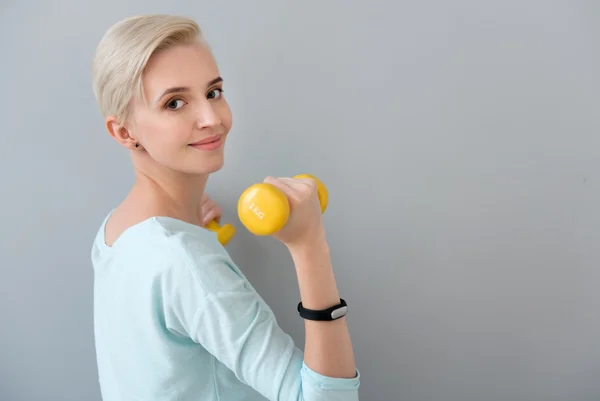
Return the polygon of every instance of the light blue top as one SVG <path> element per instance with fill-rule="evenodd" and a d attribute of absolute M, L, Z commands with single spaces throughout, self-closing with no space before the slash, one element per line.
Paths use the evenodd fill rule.
<path fill-rule="evenodd" d="M 302 351 L 295 346 L 291 337 L 279 327 L 272 311 L 254 289 L 218 241 L 214 233 L 201 227 L 168 217 L 153 217 L 131 227 L 122 234 L 111 248 L 104 241 L 104 228 L 107 218 L 103 221 L 94 242 L 91 255 L 94 269 L 94 328 L 100 387 L 104 401 L 209 401 L 299 400 L 312 401 L 358 401 L 359 373 L 353 379 L 331 378 L 318 374 L 304 364 Z"/>

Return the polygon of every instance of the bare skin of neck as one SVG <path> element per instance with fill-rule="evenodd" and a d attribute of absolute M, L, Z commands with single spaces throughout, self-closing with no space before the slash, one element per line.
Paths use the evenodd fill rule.
<path fill-rule="evenodd" d="M 121 204 L 114 210 L 106 224 L 105 237 L 106 244 L 111 246 L 125 230 L 151 217 L 158 216 L 172 217 L 193 224 L 202 226 L 202 220 L 201 203 L 208 176 L 187 174 L 162 168 L 160 170 L 144 163 L 140 163 L 134 167 L 136 179 L 131 190 Z"/>

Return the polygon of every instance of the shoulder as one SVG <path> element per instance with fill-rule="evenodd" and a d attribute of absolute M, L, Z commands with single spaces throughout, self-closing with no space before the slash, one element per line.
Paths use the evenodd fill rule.
<path fill-rule="evenodd" d="M 99 229 L 94 245 L 92 255 L 93 264 L 99 280 L 130 274 L 140 284 L 147 281 L 154 290 L 166 297 L 179 297 L 182 292 L 190 292 L 200 299 L 214 294 L 252 292 L 253 288 L 240 270 L 232 260 L 226 250 L 218 241 L 216 233 L 204 228 L 174 218 L 154 216 L 134 225 L 125 231 L 112 247 L 106 246 L 103 240 L 103 226 Z"/>
<path fill-rule="evenodd" d="M 153 217 L 149 219 L 151 223 L 149 227 L 165 246 L 169 246 L 183 255 L 193 254 L 195 256 L 225 255 L 227 254 L 225 250 L 218 241 L 215 233 L 207 229 L 176 219 L 168 217 Z"/>
<path fill-rule="evenodd" d="M 206 229 L 173 219 L 157 217 L 152 219 L 152 229 L 159 238 L 159 246 L 152 250 L 156 258 L 162 258 L 159 275 L 154 277 L 154 288 L 158 291 L 161 308 L 167 327 L 181 333 L 185 333 L 193 338 L 199 326 L 216 326 L 219 319 L 223 320 L 226 313 L 234 314 L 238 317 L 245 315 L 258 307 L 272 317 L 272 311 L 260 297 L 217 239 L 216 234 Z"/>
<path fill-rule="evenodd" d="M 179 286 L 192 286 L 202 290 L 204 297 L 213 293 L 248 291 L 251 287 L 241 271 L 232 260 L 226 250 L 219 242 L 215 233 L 204 228 L 175 219 L 162 217 L 155 217 L 150 220 L 157 239 L 157 250 L 149 250 L 153 252 L 160 250 L 164 256 L 168 254 L 163 275 Z"/>

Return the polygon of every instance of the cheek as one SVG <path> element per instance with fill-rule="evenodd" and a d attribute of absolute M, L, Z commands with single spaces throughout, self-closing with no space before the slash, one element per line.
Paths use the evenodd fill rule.
<path fill-rule="evenodd" d="M 174 149 L 179 148 L 187 144 L 190 138 L 190 127 L 192 123 L 188 117 L 182 113 L 177 115 L 155 115 L 144 120 L 142 127 L 146 141 L 148 142 L 148 147 L 152 147 L 155 151 L 160 152 L 170 151 Z"/>

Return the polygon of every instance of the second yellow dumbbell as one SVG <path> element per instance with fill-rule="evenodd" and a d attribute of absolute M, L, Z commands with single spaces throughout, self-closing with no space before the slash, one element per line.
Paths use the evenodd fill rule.
<path fill-rule="evenodd" d="M 238 202 L 238 215 L 243 225 L 251 232 L 256 235 L 264 236 L 273 234 L 280 230 L 286 223 L 289 217 L 290 211 L 289 201 L 283 192 L 272 184 L 264 183 L 258 183 L 246 189 L 241 195 Z M 321 212 L 324 213 L 328 204 L 328 191 L 324 184 L 314 176 L 307 174 L 294 175 L 294 178 L 311 178 L 316 181 L 319 200 L 321 208 Z"/>
<path fill-rule="evenodd" d="M 220 225 L 216 220 L 211 220 L 206 226 L 206 228 L 216 233 L 218 241 L 225 247 L 231 239 L 235 234 L 235 228 L 233 225 L 229 224 Z"/>

